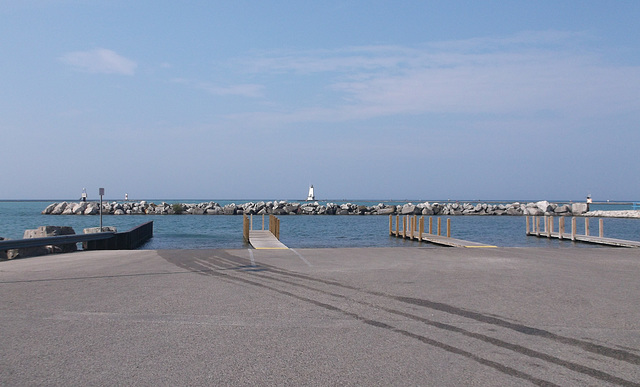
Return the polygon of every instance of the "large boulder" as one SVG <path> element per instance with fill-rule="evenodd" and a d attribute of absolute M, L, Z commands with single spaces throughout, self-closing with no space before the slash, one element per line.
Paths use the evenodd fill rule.
<path fill-rule="evenodd" d="M 395 206 L 391 206 L 387 207 L 381 208 L 377 210 L 377 214 L 382 215 L 391 215 L 395 213 Z"/>
<path fill-rule="evenodd" d="M 242 210 L 242 213 L 249 215 L 252 215 L 257 213 L 257 211 L 254 203 L 248 202 L 250 203 L 245 203 L 238 206 L 237 210 Z"/>
<path fill-rule="evenodd" d="M 3 260 L 7 260 L 12 259 L 18 256 L 18 250 L 16 249 L 11 249 L 9 250 L 0 250 L 0 261 Z M 0 237 L 0 241 L 5 240 L 9 240 L 2 237 Z"/>
<path fill-rule="evenodd" d="M 305 205 L 301 207 L 300 206 L 300 211 L 304 214 L 314 214 L 316 211 L 316 207 L 312 205 Z"/>
<path fill-rule="evenodd" d="M 545 214 L 545 213 L 543 210 L 536 206 L 532 207 L 526 207 L 525 214 L 531 216 L 541 216 Z"/>
<path fill-rule="evenodd" d="M 536 203 L 535 202 L 536 207 L 540 209 L 543 213 L 552 212 L 553 212 L 553 208 L 549 202 L 545 200 L 546 201 L 540 201 Z"/>
<path fill-rule="evenodd" d="M 194 215 L 204 215 L 207 210 L 205 208 L 201 208 L 198 207 L 194 208 L 189 208 L 186 212 Z"/>
<path fill-rule="evenodd" d="M 75 231 L 72 227 L 64 226 L 41 226 L 36 229 L 30 230 L 25 230 L 22 238 L 36 238 L 56 236 L 67 235 L 75 235 Z"/>
<path fill-rule="evenodd" d="M 43 210 L 42 213 L 43 214 L 48 215 L 46 214 L 51 214 L 53 210 L 54 210 L 57 205 L 57 203 L 52 203 Z"/>
<path fill-rule="evenodd" d="M 223 207 L 223 213 L 226 215 L 232 215 L 236 214 L 237 208 L 236 204 L 234 203 L 230 203 L 232 204 L 228 204 Z"/>
<path fill-rule="evenodd" d="M 560 215 L 564 215 L 571 214 L 571 207 L 568 205 L 559 205 L 554 209 L 554 213 Z"/>
<path fill-rule="evenodd" d="M 53 253 L 62 253 L 76 251 L 77 247 L 75 243 L 68 243 L 70 244 L 56 245 L 51 245 L 29 248 L 17 249 L 17 258 L 42 255 Z M 68 235 L 75 235 L 75 232 L 72 227 L 64 226 L 40 226 L 39 228 L 30 230 L 25 230 L 23 237 L 24 239 Z"/>
<path fill-rule="evenodd" d="M 103 226 L 102 228 L 100 227 L 83 228 L 83 234 L 91 234 L 103 232 L 117 232 L 117 228 L 114 226 Z M 87 241 L 83 242 L 82 241 L 82 246 L 83 250 L 88 250 L 91 242 Z"/>
<path fill-rule="evenodd" d="M 297 213 L 300 207 L 300 204 L 298 203 L 286 203 L 283 208 L 286 213 Z M 280 207 L 278 206 L 278 208 L 282 208 Z"/>
<path fill-rule="evenodd" d="M 273 214 L 278 216 L 279 215 L 285 215 L 290 214 L 285 208 L 281 208 L 277 207 L 278 208 L 274 208 L 273 213 Z M 292 211 L 291 214 L 296 214 L 293 212 Z"/>
<path fill-rule="evenodd" d="M 85 202 L 81 202 L 73 205 L 72 212 L 72 214 L 77 215 L 82 215 L 86 209 L 87 207 L 87 203 Z"/>
<path fill-rule="evenodd" d="M 89 203 L 84 211 L 84 215 L 94 215 L 99 214 L 99 204 L 93 203 Z"/>
<path fill-rule="evenodd" d="M 335 203 L 327 203 L 326 208 L 325 214 L 330 215 L 335 215 L 339 208 Z"/>
<path fill-rule="evenodd" d="M 588 212 L 588 207 L 587 203 L 573 203 L 571 206 L 571 210 L 572 214 L 577 215 L 581 215 L 587 212 Z"/>
<path fill-rule="evenodd" d="M 59 215 L 63 213 L 63 212 L 66 208 L 68 204 L 67 202 L 63 202 L 56 204 L 52 211 L 51 212 L 52 215 Z"/>
<path fill-rule="evenodd" d="M 425 206 L 422 210 L 422 215 L 434 215 L 434 211 L 430 204 L 429 206 Z"/>
<path fill-rule="evenodd" d="M 463 210 L 462 207 L 454 203 L 450 208 L 449 211 L 451 215 L 461 215 L 463 214 Z M 455 208 L 454 206 L 455 205 Z"/>
<path fill-rule="evenodd" d="M 519 208 L 521 207 L 515 207 L 511 206 L 506 209 L 506 214 L 509 215 L 515 216 L 516 215 L 522 215 L 523 211 Z"/>
<path fill-rule="evenodd" d="M 61 215 L 73 215 L 73 211 L 75 206 L 75 204 L 71 203 L 67 205 Z"/>
<path fill-rule="evenodd" d="M 402 206 L 401 214 L 404 215 L 412 215 L 414 214 L 416 210 L 416 206 L 410 203 L 408 203 Z"/>
<path fill-rule="evenodd" d="M 358 214 L 362 215 L 370 213 L 370 210 L 368 206 L 364 205 L 358 205 L 356 211 L 354 211 Z"/>
<path fill-rule="evenodd" d="M 212 215 L 220 215 L 224 214 L 224 211 L 222 207 L 216 206 L 215 207 L 206 209 L 205 212 L 205 214 Z"/>
<path fill-rule="evenodd" d="M 104 232 L 117 232 L 117 228 L 114 226 L 103 226 L 101 231 L 100 227 L 83 228 L 83 234 L 90 234 Z"/>

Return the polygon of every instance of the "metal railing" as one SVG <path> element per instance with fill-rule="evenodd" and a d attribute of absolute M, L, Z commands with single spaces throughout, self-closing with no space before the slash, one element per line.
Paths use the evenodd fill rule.
<path fill-rule="evenodd" d="M 45 246 L 56 246 L 91 241 L 103 240 L 113 238 L 116 233 L 112 232 L 103 232 L 101 233 L 65 235 L 59 236 L 8 240 L 0 241 L 0 251 L 14 249 L 29 248 Z"/>

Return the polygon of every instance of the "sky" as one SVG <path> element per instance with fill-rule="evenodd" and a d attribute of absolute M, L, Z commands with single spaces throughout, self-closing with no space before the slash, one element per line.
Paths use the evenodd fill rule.
<path fill-rule="evenodd" d="M 108 199 L 160 199 L 304 199 L 311 183 L 319 200 L 583 200 L 589 193 L 595 201 L 640 199 L 640 1 L 470 1 L 288 0 L 260 1 L 0 0 L 0 199 L 78 199 L 84 187 L 93 200 L 102 186 Z"/>

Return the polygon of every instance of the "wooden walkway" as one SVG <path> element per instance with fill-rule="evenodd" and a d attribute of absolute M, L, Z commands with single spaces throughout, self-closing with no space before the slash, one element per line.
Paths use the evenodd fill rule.
<path fill-rule="evenodd" d="M 565 232 L 565 224 L 564 217 L 559 217 L 558 224 L 559 231 L 554 231 L 554 218 L 549 216 L 542 217 L 544 229 L 541 232 L 539 217 L 532 216 L 532 221 L 531 223 L 528 215 L 526 218 L 526 235 L 554 239 L 573 241 L 619 247 L 629 247 L 636 248 L 640 247 L 640 241 L 636 241 L 626 240 L 604 237 L 603 224 L 603 219 L 599 217 L 599 229 L 598 236 L 593 235 L 589 235 L 589 218 L 585 218 L 585 234 L 577 234 L 576 229 L 576 218 L 572 216 L 570 225 L 571 233 Z"/>
<path fill-rule="evenodd" d="M 279 241 L 280 232 L 280 228 L 279 226 L 280 222 L 278 218 L 272 215 L 269 215 L 268 230 L 265 230 L 265 218 L 263 214 L 262 219 L 262 230 L 253 230 L 253 216 L 249 217 L 244 215 L 243 228 L 243 235 L 245 242 L 248 242 L 254 249 L 288 249 L 288 247 Z"/>
<path fill-rule="evenodd" d="M 393 226 L 393 216 L 389 217 L 389 234 L 396 237 L 430 243 L 442 246 L 462 248 L 496 248 L 497 246 L 470 241 L 463 240 L 450 237 L 451 233 L 450 228 L 450 219 L 447 219 L 447 228 L 446 235 L 441 235 L 441 218 L 438 218 L 437 230 L 437 234 L 432 233 L 433 225 L 433 220 L 430 216 L 428 231 L 425 233 L 425 225 L 424 216 L 419 219 L 415 216 L 404 216 L 402 219 L 402 229 L 400 229 L 400 217 L 396 215 L 396 227 L 394 231 Z"/>
<path fill-rule="evenodd" d="M 271 231 L 267 230 L 250 230 L 249 237 L 249 242 L 253 248 L 258 249 L 288 249 L 288 247 L 282 243 L 275 237 Z"/>
<path fill-rule="evenodd" d="M 530 232 L 526 235 L 533 236 L 555 239 L 588 243 L 596 244 L 619 247 L 640 247 L 640 241 L 634 241 L 603 237 L 582 235 L 576 235 L 573 240 L 571 233 L 565 233 L 561 236 L 559 232 L 547 233 L 542 233 L 538 234 Z"/>
<path fill-rule="evenodd" d="M 422 234 L 422 241 L 442 246 L 464 248 L 495 248 L 498 246 L 491 245 L 470 241 L 463 240 L 449 237 L 436 235 L 432 234 Z M 418 241 L 419 236 L 415 235 L 413 239 Z"/>

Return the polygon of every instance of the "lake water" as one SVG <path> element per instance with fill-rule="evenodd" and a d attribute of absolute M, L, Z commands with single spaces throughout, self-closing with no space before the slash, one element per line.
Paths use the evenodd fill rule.
<path fill-rule="evenodd" d="M 167 249 L 248 248 L 242 237 L 242 215 L 103 215 L 103 226 L 116 226 L 119 231 L 125 231 L 145 222 L 154 221 L 154 236 L 142 249 Z M 286 245 L 293 248 L 421 246 L 416 242 L 388 236 L 389 216 L 364 215 L 286 215 L 281 217 L 281 241 Z M 593 247 L 592 245 L 525 236 L 525 216 L 447 216 L 442 219 L 444 230 L 445 218 L 451 218 L 452 237 L 504 247 Z M 25 229 L 34 229 L 42 225 L 72 226 L 77 233 L 82 233 L 83 228 L 100 226 L 99 216 L 63 215 L 40 215 L 41 211 L 52 201 L 40 202 L 33 201 L 19 202 L 0 202 L 0 238 L 21 239 Z M 605 236 L 619 239 L 640 240 L 640 220 L 605 218 L 604 223 Z M 630 210 L 630 205 L 593 204 L 591 210 Z M 598 234 L 598 224 L 596 219 L 590 219 L 591 234 Z M 261 216 L 254 216 L 254 229 L 262 228 Z M 578 233 L 584 232 L 584 218 L 578 218 Z M 217 201 L 223 205 L 232 201 Z M 370 206 L 378 202 L 365 202 Z M 188 201 L 196 204 L 201 201 Z M 238 204 L 247 201 L 239 200 Z"/>

